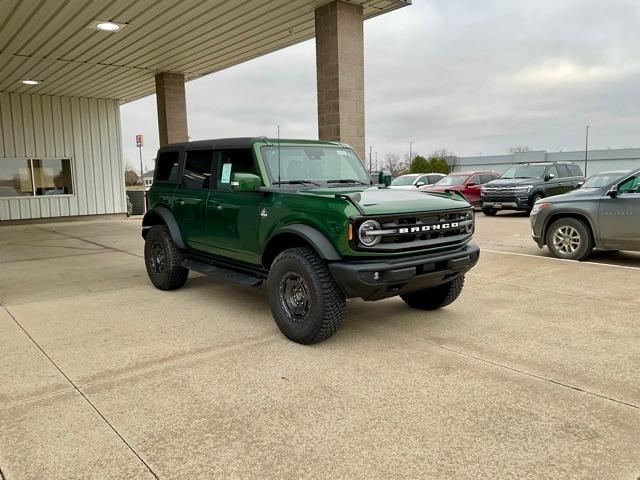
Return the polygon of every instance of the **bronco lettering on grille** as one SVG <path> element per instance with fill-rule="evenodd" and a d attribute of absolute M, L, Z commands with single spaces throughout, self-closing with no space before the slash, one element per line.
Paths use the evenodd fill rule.
<path fill-rule="evenodd" d="M 425 232 L 441 230 L 446 230 L 455 228 L 459 228 L 459 222 L 450 222 L 452 223 L 435 224 L 431 225 L 427 225 L 408 227 L 403 227 L 398 229 L 397 232 L 399 234 L 405 234 Z"/>

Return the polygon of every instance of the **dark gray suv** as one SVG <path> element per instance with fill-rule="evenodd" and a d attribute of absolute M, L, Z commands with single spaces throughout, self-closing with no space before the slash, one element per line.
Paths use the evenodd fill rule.
<path fill-rule="evenodd" d="M 640 250 L 640 169 L 629 172 L 605 172 L 594 175 L 579 189 L 569 193 L 539 200 L 534 205 L 530 218 L 533 238 L 541 249 L 546 244 L 553 256 L 564 259 L 583 260 L 589 256 L 594 247 L 600 250 Z"/>

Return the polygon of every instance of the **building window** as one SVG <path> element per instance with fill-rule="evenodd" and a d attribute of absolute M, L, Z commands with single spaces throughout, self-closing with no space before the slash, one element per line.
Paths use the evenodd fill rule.
<path fill-rule="evenodd" d="M 70 159 L 26 159 L 0 158 L 0 197 L 26 197 L 60 195 L 70 195 L 74 193 Z"/>

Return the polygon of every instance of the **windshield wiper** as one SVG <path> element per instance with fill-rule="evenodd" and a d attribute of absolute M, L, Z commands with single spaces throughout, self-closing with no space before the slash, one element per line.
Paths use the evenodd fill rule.
<path fill-rule="evenodd" d="M 282 181 L 276 181 L 271 183 L 274 185 L 290 185 L 307 184 L 311 184 L 315 186 L 320 186 L 319 184 L 311 181 L 305 180 L 286 180 Z"/>
<path fill-rule="evenodd" d="M 362 185 L 370 185 L 370 183 L 363 182 L 359 180 L 351 179 L 329 179 L 331 180 L 326 180 L 326 183 L 345 183 L 343 184 L 350 183 L 354 183 Z"/>

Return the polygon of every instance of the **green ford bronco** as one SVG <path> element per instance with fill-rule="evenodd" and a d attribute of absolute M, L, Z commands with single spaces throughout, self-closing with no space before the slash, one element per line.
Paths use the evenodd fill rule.
<path fill-rule="evenodd" d="M 465 273 L 478 262 L 480 248 L 470 243 L 474 228 L 474 212 L 463 197 L 454 192 L 432 193 L 387 189 L 391 176 L 382 171 L 375 186 L 354 150 L 340 142 L 266 139 L 261 137 L 211 140 L 168 145 L 160 149 L 157 157 L 154 181 L 148 193 L 149 209 L 143 220 L 146 268 L 152 283 L 159 289 L 170 290 L 184 286 L 190 270 L 244 285 L 257 286 L 265 280 L 271 312 L 282 333 L 295 342 L 310 344 L 325 340 L 335 333 L 344 321 L 346 297 L 376 300 L 398 295 L 411 307 L 428 310 L 440 308 L 453 302 L 462 290 Z"/>

